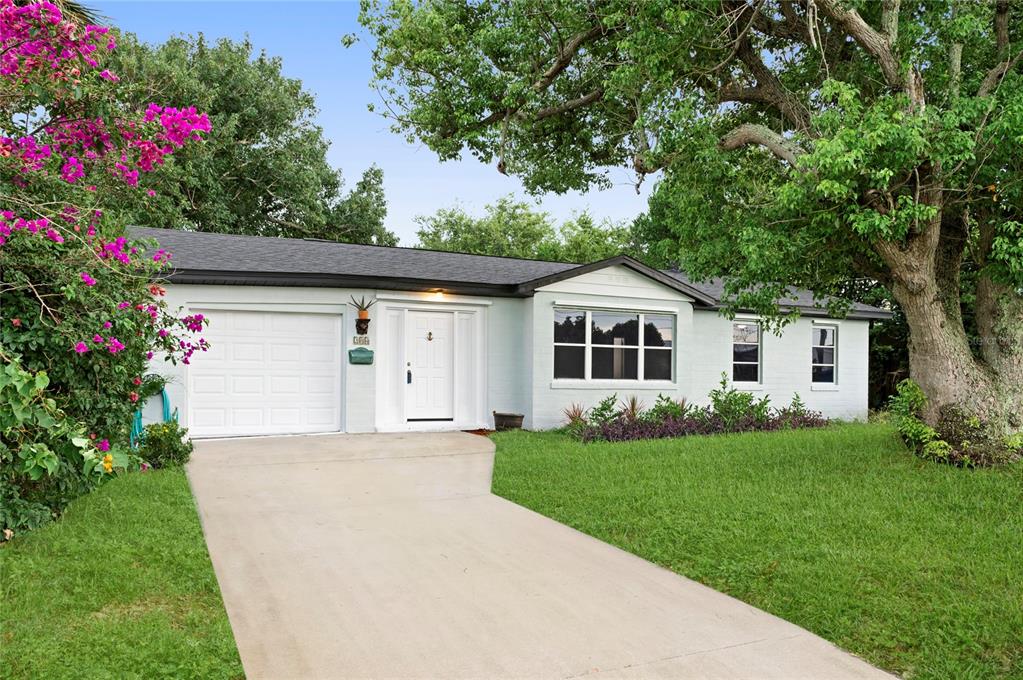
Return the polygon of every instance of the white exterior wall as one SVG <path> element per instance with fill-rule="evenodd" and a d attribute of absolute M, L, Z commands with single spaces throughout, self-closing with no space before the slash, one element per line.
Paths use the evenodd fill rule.
<path fill-rule="evenodd" d="M 699 404 L 709 403 L 709 392 L 719 386 L 722 372 L 731 377 L 732 322 L 715 311 L 695 309 L 688 297 L 624 267 L 614 267 L 582 275 L 538 289 L 532 301 L 533 354 L 532 407 L 525 426 L 535 429 L 557 428 L 565 423 L 563 410 L 574 403 L 589 408 L 615 392 L 621 401 L 635 396 L 649 408 L 661 394 Z M 737 387 L 769 398 L 776 408 L 788 404 L 797 392 L 808 407 L 832 418 L 866 419 L 868 407 L 869 321 L 853 320 L 815 319 L 803 317 L 785 327 L 781 336 L 762 333 L 760 384 L 741 383 Z M 575 301 L 579 307 L 641 312 L 659 311 L 671 308 L 676 315 L 675 380 L 671 382 L 554 380 L 553 366 L 553 317 L 555 307 L 572 308 Z M 837 368 L 839 378 L 834 386 L 811 383 L 811 329 L 815 322 L 838 326 Z"/>
<path fill-rule="evenodd" d="M 342 316 L 342 383 L 339 387 L 342 431 L 355 433 L 397 429 L 392 413 L 401 394 L 399 380 L 387 381 L 383 376 L 389 368 L 388 360 L 394 360 L 402 333 L 388 316 L 403 307 L 457 311 L 456 332 L 461 340 L 459 354 L 463 356 L 469 345 L 479 343 L 478 362 L 471 374 L 464 370 L 457 378 L 462 393 L 473 393 L 458 408 L 457 420 L 448 426 L 472 428 L 493 426 L 492 411 L 526 413 L 529 402 L 529 333 L 524 321 L 530 300 L 517 298 L 472 298 L 445 294 L 441 300 L 431 293 L 406 293 L 361 289 L 223 285 L 172 285 L 167 285 L 166 300 L 171 311 L 181 308 L 181 315 L 201 311 L 216 325 L 216 310 L 235 310 L 322 313 Z M 356 313 L 350 302 L 351 296 L 377 301 L 370 311 L 369 348 L 375 351 L 374 365 L 349 365 L 346 352 L 354 347 Z M 157 355 L 150 369 L 171 379 L 167 389 L 172 411 L 177 408 L 181 424 L 188 428 L 187 366 L 170 364 Z M 160 420 L 160 406 L 158 397 L 143 407 L 144 422 Z M 191 362 L 202 362 L 204 353 L 197 352 Z"/>
<path fill-rule="evenodd" d="M 697 309 L 686 295 L 618 265 L 539 288 L 531 298 L 476 298 L 446 295 L 440 301 L 434 294 L 332 288 L 209 285 L 167 285 L 167 299 L 170 309 L 183 308 L 183 313 L 205 312 L 215 325 L 217 309 L 322 313 L 343 316 L 342 385 L 338 387 L 343 432 L 369 432 L 407 427 L 395 414 L 402 392 L 389 361 L 394 361 L 401 343 L 396 314 L 403 306 L 455 311 L 462 352 L 475 343 L 479 352 L 473 376 L 455 376 L 460 391 L 474 395 L 457 408 L 456 420 L 446 426 L 462 428 L 493 427 L 492 411 L 524 414 L 527 429 L 548 429 L 564 424 L 563 410 L 576 402 L 588 408 L 613 392 L 622 400 L 635 395 L 649 408 L 661 393 L 703 404 L 723 373 L 731 374 L 731 322 L 716 312 Z M 867 413 L 869 321 L 802 318 L 786 327 L 781 337 L 762 333 L 762 383 L 740 387 L 769 397 L 775 406 L 785 405 L 797 391 L 808 406 L 830 417 L 865 418 Z M 676 314 L 676 327 L 674 380 L 661 382 L 554 380 L 553 375 L 553 318 L 555 306 Z M 838 326 L 838 385 L 812 385 L 810 377 L 811 329 L 815 321 Z M 381 295 L 372 309 L 368 348 L 376 353 L 374 365 L 351 365 L 346 361 L 355 331 L 355 311 L 350 304 L 351 296 L 375 299 Z M 189 426 L 185 365 L 172 366 L 156 357 L 152 369 L 172 378 L 167 388 L 172 410 L 177 409 L 183 426 Z M 146 422 L 159 417 L 159 404 L 150 403 L 143 408 Z M 196 353 L 192 362 L 202 362 L 203 353 Z"/>
<path fill-rule="evenodd" d="M 761 333 L 761 384 L 738 383 L 736 387 L 771 399 L 772 405 L 779 407 L 787 404 L 797 392 L 809 409 L 821 411 L 827 417 L 847 419 L 866 419 L 868 408 L 869 321 L 826 319 L 801 317 L 784 328 L 780 336 L 765 332 Z M 695 331 L 700 340 L 683 359 L 690 363 L 692 374 L 692 392 L 686 397 L 697 404 L 707 404 L 709 392 L 719 386 L 722 371 L 731 377 L 732 321 L 713 311 L 697 310 L 694 315 Z M 811 328 L 818 323 L 838 327 L 836 352 L 838 377 L 835 384 L 814 384 L 811 380 Z M 756 320 L 755 316 L 740 316 L 736 320 Z"/>
<path fill-rule="evenodd" d="M 635 395 L 648 407 L 653 405 L 659 392 L 677 398 L 689 394 L 691 378 L 690 366 L 679 358 L 698 341 L 694 334 L 692 300 L 677 291 L 622 266 L 615 266 L 585 274 L 537 289 L 532 300 L 531 324 L 533 337 L 532 404 L 524 426 L 530 429 L 548 429 L 562 426 L 565 421 L 563 410 L 575 403 L 588 409 L 607 396 L 616 393 L 621 401 Z M 563 308 L 597 309 L 676 314 L 675 380 L 671 381 L 597 380 L 554 380 L 554 309 Z"/>

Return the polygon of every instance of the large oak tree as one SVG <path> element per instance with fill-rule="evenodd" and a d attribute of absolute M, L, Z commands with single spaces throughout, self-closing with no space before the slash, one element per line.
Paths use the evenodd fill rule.
<path fill-rule="evenodd" d="M 375 78 L 398 130 L 420 139 L 445 160 L 466 151 L 540 192 L 607 186 L 609 167 L 628 166 L 642 178 L 657 172 L 658 184 L 646 225 L 661 253 L 700 277 L 726 275 L 735 305 L 782 319 L 772 301 L 791 285 L 831 294 L 874 283 L 888 287 L 909 321 L 911 374 L 930 398 L 932 420 L 943 404 L 959 404 L 1005 430 L 1023 427 L 1023 77 L 1023 7 L 1015 0 L 991 2 L 868 0 L 632 0 L 468 2 L 456 0 L 395 1 L 384 4 L 364 2 L 362 20 L 375 39 Z M 964 281 L 971 282 L 967 301 L 978 341 L 971 343 L 963 316 Z"/>

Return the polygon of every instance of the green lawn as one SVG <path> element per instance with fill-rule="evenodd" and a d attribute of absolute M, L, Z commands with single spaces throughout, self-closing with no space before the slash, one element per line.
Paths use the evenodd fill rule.
<path fill-rule="evenodd" d="M 74 502 L 60 521 L 0 546 L 0 583 L 3 597 L 0 607 L 0 676 L 12 678 L 243 678 L 243 672 L 184 472 L 180 469 L 127 475 Z"/>
<path fill-rule="evenodd" d="M 1023 469 L 970 471 L 922 462 L 908 453 L 889 426 L 851 423 L 819 430 L 715 436 L 613 444 L 580 444 L 560 434 L 516 432 L 494 434 L 498 449 L 494 482 L 495 493 L 805 627 L 881 667 L 914 678 L 1023 678 Z"/>

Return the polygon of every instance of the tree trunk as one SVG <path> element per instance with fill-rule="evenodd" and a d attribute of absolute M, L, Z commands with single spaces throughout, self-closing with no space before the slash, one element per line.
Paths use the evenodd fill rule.
<path fill-rule="evenodd" d="M 1021 430 L 1021 408 L 1023 401 L 1022 363 L 1023 351 L 1023 320 L 1017 315 L 1015 324 L 1009 324 L 1017 333 L 1014 347 L 1001 347 L 1010 351 L 997 365 L 992 365 L 985 359 L 983 349 L 980 358 L 974 355 L 959 314 L 949 311 L 936 283 L 931 281 L 920 287 L 910 287 L 897 281 L 893 287 L 893 295 L 902 307 L 910 330 L 909 350 L 910 376 L 923 390 L 929 401 L 923 418 L 930 424 L 936 426 L 940 409 L 947 405 L 956 405 L 967 413 L 978 416 L 999 435 Z M 999 342 L 981 325 L 981 345 Z M 982 296 L 978 288 L 978 299 Z"/>

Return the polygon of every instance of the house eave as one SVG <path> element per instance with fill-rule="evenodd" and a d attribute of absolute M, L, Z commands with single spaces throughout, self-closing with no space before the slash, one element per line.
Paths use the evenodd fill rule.
<path fill-rule="evenodd" d="M 167 283 L 189 285 L 282 286 L 331 288 L 358 288 L 418 292 L 442 292 L 456 294 L 502 297 L 526 297 L 517 292 L 515 285 L 507 285 L 408 278 L 289 272 L 257 272 L 189 269 L 178 269 L 162 277 Z"/>

